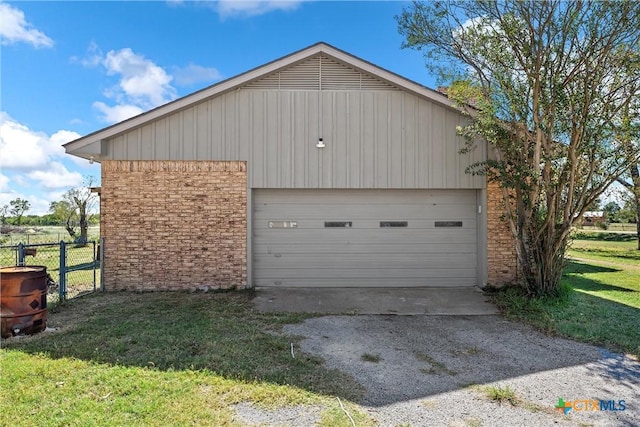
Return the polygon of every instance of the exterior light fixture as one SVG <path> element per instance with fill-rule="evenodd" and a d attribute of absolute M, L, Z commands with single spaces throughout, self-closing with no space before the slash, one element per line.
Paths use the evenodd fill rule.
<path fill-rule="evenodd" d="M 89 164 L 94 164 L 94 160 L 95 160 L 94 156 L 90 156 L 89 159 Z"/>
<path fill-rule="evenodd" d="M 318 143 L 316 145 L 317 148 L 325 148 L 325 145 L 322 137 L 321 136 L 318 140 Z"/>

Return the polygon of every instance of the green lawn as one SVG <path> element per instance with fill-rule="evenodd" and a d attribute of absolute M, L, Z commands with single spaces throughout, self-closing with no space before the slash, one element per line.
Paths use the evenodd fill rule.
<path fill-rule="evenodd" d="M 23 226 L 23 232 L 19 233 L 0 234 L 0 244 L 5 245 L 15 245 L 19 243 L 30 244 L 49 243 L 58 242 L 61 240 L 67 241 L 72 240 L 65 228 L 61 226 Z M 100 233 L 99 226 L 90 226 L 88 229 L 88 240 L 98 240 Z"/>
<path fill-rule="evenodd" d="M 507 316 L 528 322 L 548 332 L 607 347 L 612 350 L 627 352 L 640 358 L 640 252 L 636 248 L 636 243 L 630 240 L 612 241 L 585 239 L 576 239 L 567 255 L 570 260 L 564 272 L 561 284 L 563 288 L 569 290 L 564 298 L 558 300 L 542 299 L 526 301 L 516 289 L 509 289 L 496 295 L 495 300 Z"/>
<path fill-rule="evenodd" d="M 24 426 L 45 425 L 90 425 L 94 426 L 131 425 L 233 425 L 233 405 L 240 402 L 250 402 L 261 407 L 277 407 L 299 404 L 322 405 L 323 409 L 321 424 L 327 426 L 352 425 L 337 401 L 338 396 L 358 425 L 372 425 L 371 420 L 350 403 L 358 399 L 363 391 L 355 380 L 335 370 L 326 370 L 321 360 L 301 353 L 297 338 L 277 333 L 284 324 L 300 322 L 305 316 L 293 314 L 262 314 L 253 310 L 250 303 L 251 293 L 159 293 L 111 293 L 90 295 L 58 306 L 50 314 L 50 326 L 59 327 L 59 331 L 18 339 L 3 340 L 0 352 L 0 425 Z M 295 358 L 290 354 L 293 343 Z"/>
<path fill-rule="evenodd" d="M 631 236 L 621 237 L 619 241 L 608 240 L 576 239 L 573 242 L 567 254 L 569 258 L 578 258 L 597 261 L 603 261 L 618 264 L 626 264 L 640 268 L 640 252 L 637 248 L 637 240 Z"/>
<path fill-rule="evenodd" d="M 635 223 L 610 223 L 606 231 L 616 231 L 633 232 L 637 230 L 637 227 Z M 585 226 L 581 228 L 586 231 L 601 231 L 603 230 L 596 226 Z"/>

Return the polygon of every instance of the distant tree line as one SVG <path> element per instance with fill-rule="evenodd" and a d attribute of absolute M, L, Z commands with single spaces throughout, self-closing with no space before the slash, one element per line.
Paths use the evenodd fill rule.
<path fill-rule="evenodd" d="M 607 222 L 612 223 L 637 223 L 637 217 L 635 203 L 633 200 L 623 201 L 623 206 L 614 201 L 612 201 L 604 205 L 601 210 L 605 212 Z"/>
<path fill-rule="evenodd" d="M 82 187 L 72 188 L 65 192 L 61 200 L 50 202 L 49 213 L 42 215 L 26 215 L 31 208 L 30 201 L 19 198 L 12 200 L 7 204 L 0 207 L 0 221 L 2 226 L 2 232 L 9 232 L 10 226 L 21 227 L 46 226 L 64 226 L 70 237 L 80 242 L 87 242 L 88 226 L 100 223 L 100 215 L 93 213 L 97 204 L 98 198 L 91 190 L 95 182 L 95 178 L 89 176 L 84 179 Z"/>
<path fill-rule="evenodd" d="M 47 226 L 59 226 L 63 225 L 63 218 L 55 214 L 49 213 L 48 214 L 38 215 L 23 215 L 20 222 L 20 226 L 24 227 Z M 16 218 L 7 215 L 1 225 L 13 225 L 18 226 Z M 89 225 L 98 225 L 100 221 L 100 214 L 94 214 L 87 220 Z"/>

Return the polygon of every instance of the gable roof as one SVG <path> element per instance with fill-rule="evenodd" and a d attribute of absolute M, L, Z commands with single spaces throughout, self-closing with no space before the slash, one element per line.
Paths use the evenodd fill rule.
<path fill-rule="evenodd" d="M 67 143 L 63 145 L 67 153 L 89 158 L 89 153 L 82 153 L 83 148 L 96 143 L 100 143 L 119 134 L 126 132 L 226 92 L 263 80 L 284 69 L 319 55 L 338 61 L 368 75 L 375 76 L 375 80 L 428 99 L 453 109 L 455 105 L 445 95 L 357 57 L 323 42 L 319 42 L 296 52 L 215 84 L 133 117 L 102 129 Z"/>

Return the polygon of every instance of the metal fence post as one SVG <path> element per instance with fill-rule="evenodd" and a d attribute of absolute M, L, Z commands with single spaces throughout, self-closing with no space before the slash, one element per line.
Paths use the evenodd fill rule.
<path fill-rule="evenodd" d="M 25 260 L 24 245 L 21 241 L 18 245 L 17 250 L 18 256 L 17 265 L 20 266 L 24 266 L 25 264 Z"/>
<path fill-rule="evenodd" d="M 92 241 L 93 245 L 93 271 L 93 290 L 95 293 L 96 287 L 96 265 L 97 261 L 96 256 L 96 240 Z"/>
<path fill-rule="evenodd" d="M 62 301 L 66 300 L 66 293 L 67 295 L 66 286 L 66 244 L 62 239 L 60 242 L 59 273 L 59 299 L 62 303 Z"/>
<path fill-rule="evenodd" d="M 101 237 L 99 241 L 99 252 L 100 280 L 100 288 L 101 292 L 104 292 L 104 262 L 105 242 L 105 238 Z"/>

